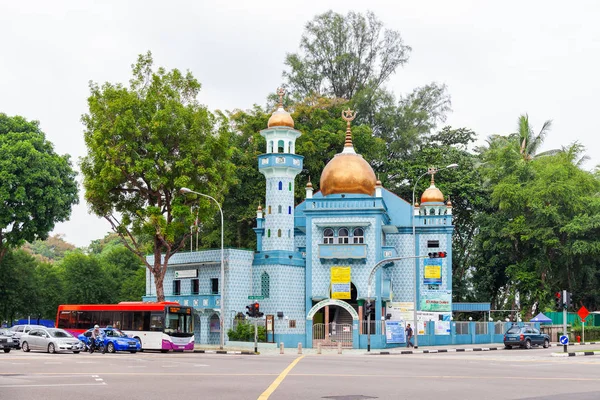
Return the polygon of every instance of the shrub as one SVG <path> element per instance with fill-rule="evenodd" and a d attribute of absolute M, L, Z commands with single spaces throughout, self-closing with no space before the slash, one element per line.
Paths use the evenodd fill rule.
<path fill-rule="evenodd" d="M 235 341 L 254 342 L 254 323 L 243 322 L 239 321 L 233 329 L 228 329 L 228 334 L 229 340 Z M 266 342 L 266 331 L 264 326 L 258 326 L 258 342 Z"/>

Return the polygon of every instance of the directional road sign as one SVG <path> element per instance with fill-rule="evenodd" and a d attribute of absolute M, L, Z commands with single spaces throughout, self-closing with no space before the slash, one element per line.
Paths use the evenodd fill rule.
<path fill-rule="evenodd" d="M 248 299 L 251 300 L 263 300 L 264 298 L 264 296 L 248 296 Z"/>
<path fill-rule="evenodd" d="M 569 336 L 564 335 L 560 336 L 560 343 L 564 345 L 568 345 L 569 341 L 568 337 Z"/>

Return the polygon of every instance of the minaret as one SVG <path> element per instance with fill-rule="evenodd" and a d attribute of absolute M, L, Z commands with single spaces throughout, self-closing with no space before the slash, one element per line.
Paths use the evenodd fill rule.
<path fill-rule="evenodd" d="M 278 89 L 279 101 L 278 108 L 273 113 L 268 122 L 268 128 L 259 133 L 265 138 L 267 146 L 266 153 L 259 156 L 259 171 L 266 177 L 266 192 L 264 214 L 264 234 L 262 244 L 262 249 L 256 249 L 264 252 L 272 250 L 294 251 L 294 180 L 296 176 L 303 169 L 303 157 L 295 154 L 295 140 L 302 134 L 294 128 L 294 122 L 289 113 L 283 109 L 283 97 L 285 93 L 283 89 Z"/>

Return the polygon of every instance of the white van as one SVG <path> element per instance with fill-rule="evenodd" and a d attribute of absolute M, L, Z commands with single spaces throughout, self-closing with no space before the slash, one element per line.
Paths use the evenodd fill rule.
<path fill-rule="evenodd" d="M 20 349 L 20 340 L 21 336 L 27 333 L 32 329 L 39 328 L 45 328 L 45 326 L 33 324 L 21 324 L 19 325 L 15 325 L 10 328 L 10 331 L 14 332 L 13 333 L 13 337 L 19 339 L 19 345 L 18 349 Z"/>

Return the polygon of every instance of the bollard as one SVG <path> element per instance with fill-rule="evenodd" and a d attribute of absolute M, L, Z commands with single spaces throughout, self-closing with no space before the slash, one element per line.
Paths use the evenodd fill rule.
<path fill-rule="evenodd" d="M 342 344 L 340 341 L 338 344 L 338 354 L 342 354 Z"/>
<path fill-rule="evenodd" d="M 298 344 L 298 354 L 302 354 L 302 344 L 300 341 Z"/>
<path fill-rule="evenodd" d="M 321 344 L 320 341 L 317 345 L 317 354 L 321 354 Z"/>
<path fill-rule="evenodd" d="M 282 342 L 280 342 L 280 354 L 284 354 L 284 343 Z"/>

